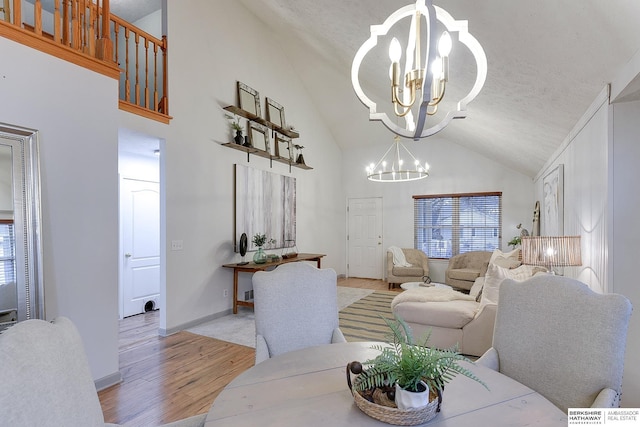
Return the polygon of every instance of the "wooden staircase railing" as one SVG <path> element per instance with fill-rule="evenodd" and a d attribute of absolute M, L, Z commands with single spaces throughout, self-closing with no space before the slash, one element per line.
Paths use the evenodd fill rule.
<path fill-rule="evenodd" d="M 119 80 L 119 103 L 120 109 L 166 123 L 170 121 L 167 91 L 167 37 L 157 38 L 110 13 L 109 0 L 53 0 L 53 11 L 43 11 L 41 0 L 30 2 L 19 0 L 0 0 L 0 35 Z"/>

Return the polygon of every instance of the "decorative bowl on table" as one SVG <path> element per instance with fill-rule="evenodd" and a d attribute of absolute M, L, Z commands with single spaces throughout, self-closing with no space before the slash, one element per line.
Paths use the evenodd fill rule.
<path fill-rule="evenodd" d="M 388 424 L 408 426 L 423 424 L 434 418 L 440 410 L 440 406 L 442 401 L 442 395 L 439 390 L 435 393 L 430 390 L 429 403 L 425 406 L 419 408 L 403 410 L 398 408 L 393 397 L 393 387 L 387 387 L 386 389 L 378 388 L 362 391 L 358 391 L 355 386 L 358 380 L 357 375 L 352 385 L 351 376 L 352 372 L 351 367 L 351 363 L 349 363 L 346 370 L 348 386 L 352 393 L 356 406 L 366 414 L 371 417 Z"/>

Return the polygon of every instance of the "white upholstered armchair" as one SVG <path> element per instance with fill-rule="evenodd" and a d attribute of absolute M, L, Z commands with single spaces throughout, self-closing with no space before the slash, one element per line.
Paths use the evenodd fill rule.
<path fill-rule="evenodd" d="M 303 262 L 294 262 L 281 265 L 271 271 L 260 271 L 253 274 L 254 306 L 256 337 L 256 364 L 278 354 L 311 346 L 346 341 L 338 326 L 337 281 L 336 272 L 332 269 L 320 269 Z"/>
<path fill-rule="evenodd" d="M 538 392 L 565 412 L 570 408 L 601 407 L 618 407 L 621 389 L 628 324 L 632 309 L 628 298 L 615 294 L 599 294 L 591 290 L 583 283 L 573 279 L 552 275 L 540 275 L 523 282 L 506 280 L 501 283 L 492 347 L 476 363 L 493 368 Z"/>
<path fill-rule="evenodd" d="M 21 322 L 0 333 L 0 375 L 3 385 L 0 389 L 0 424 L 8 426 L 73 427 L 116 426 L 112 424 L 105 424 L 101 406 L 80 336 L 76 328 L 70 320 L 60 316 L 52 322 L 34 319 Z M 165 425 L 165 427 L 200 427 L 204 425 L 206 413 Z"/>
<path fill-rule="evenodd" d="M 394 265 L 394 257 L 391 249 L 387 250 L 387 280 L 389 289 L 393 288 L 396 284 L 400 284 L 410 282 L 423 282 L 429 275 L 428 257 L 421 249 L 407 248 L 401 248 L 407 263 L 412 265 L 408 266 L 398 266 Z"/>

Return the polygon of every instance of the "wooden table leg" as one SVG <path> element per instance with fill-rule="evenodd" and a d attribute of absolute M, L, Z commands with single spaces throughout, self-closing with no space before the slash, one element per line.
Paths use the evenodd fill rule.
<path fill-rule="evenodd" d="M 238 307 L 237 303 L 238 297 L 238 270 L 234 268 L 234 278 L 233 285 L 234 283 L 233 294 L 233 313 L 237 315 Z"/>

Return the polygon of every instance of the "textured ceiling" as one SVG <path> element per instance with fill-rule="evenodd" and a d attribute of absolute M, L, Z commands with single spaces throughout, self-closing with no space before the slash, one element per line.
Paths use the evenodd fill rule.
<path fill-rule="evenodd" d="M 484 88 L 468 108 L 468 118 L 454 122 L 437 135 L 473 150 L 533 177 L 562 142 L 596 97 L 640 47 L 640 2 L 625 0 L 538 0 L 534 2 L 496 0 L 442 0 L 434 3 L 446 10 L 457 20 L 469 20 L 469 32 L 476 37 L 486 52 L 489 70 Z M 341 133 L 333 135 L 343 148 L 368 143 L 366 135 L 386 129 L 378 122 L 361 122 L 360 117 L 368 117 L 367 112 L 350 88 L 351 62 L 358 48 L 369 36 L 369 25 L 382 23 L 390 13 L 411 2 L 398 0 L 242 0 L 243 4 L 267 24 L 280 39 L 309 94 L 322 112 L 323 119 L 333 129 L 344 129 L 347 123 L 354 134 Z M 370 80 L 370 89 L 379 91 L 379 99 L 388 99 L 389 88 Z"/>

